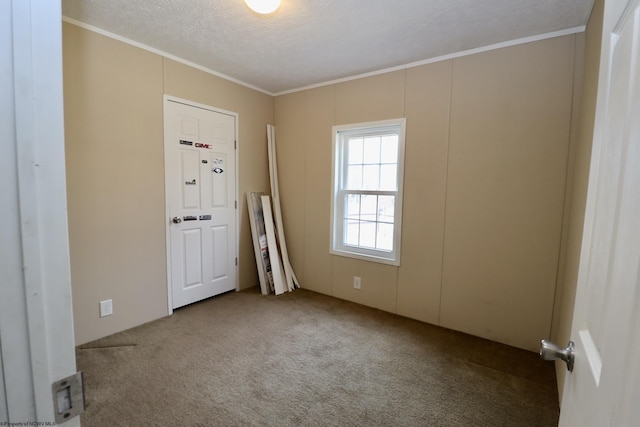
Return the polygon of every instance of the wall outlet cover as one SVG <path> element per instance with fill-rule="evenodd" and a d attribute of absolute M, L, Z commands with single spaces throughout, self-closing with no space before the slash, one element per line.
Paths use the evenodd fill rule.
<path fill-rule="evenodd" d="M 113 300 L 110 299 L 106 300 L 100 301 L 100 318 L 104 317 L 109 316 L 113 314 L 113 308 L 112 301 Z"/>

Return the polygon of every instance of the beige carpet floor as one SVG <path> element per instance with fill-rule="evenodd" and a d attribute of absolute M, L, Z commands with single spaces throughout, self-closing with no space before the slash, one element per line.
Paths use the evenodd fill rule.
<path fill-rule="evenodd" d="M 541 361 L 537 354 L 521 350 L 301 289 L 281 296 L 261 296 L 256 288 L 248 291 L 228 293 L 178 310 L 171 316 L 77 347 L 77 362 L 85 377 L 86 411 L 81 417 L 83 426 L 484 426 L 557 426 L 559 411 L 553 364 Z"/>

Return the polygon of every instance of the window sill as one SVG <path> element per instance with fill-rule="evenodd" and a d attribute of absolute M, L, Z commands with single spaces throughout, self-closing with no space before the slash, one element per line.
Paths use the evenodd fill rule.
<path fill-rule="evenodd" d="M 396 266 L 396 267 L 400 266 L 400 258 L 395 259 L 382 257 L 371 255 L 367 255 L 356 252 L 346 251 L 347 250 L 330 249 L 330 253 L 333 255 L 351 258 L 358 259 L 364 261 L 372 262 L 389 265 Z"/>

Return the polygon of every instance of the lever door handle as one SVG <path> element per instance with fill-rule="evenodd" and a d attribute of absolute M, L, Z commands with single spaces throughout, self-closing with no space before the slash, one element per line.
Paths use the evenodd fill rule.
<path fill-rule="evenodd" d="M 574 351 L 574 343 L 570 340 L 567 347 L 563 348 L 551 342 L 546 340 L 541 341 L 540 355 L 543 360 L 552 361 L 559 359 L 563 360 L 567 365 L 568 371 L 572 372 L 573 369 L 575 356 Z"/>

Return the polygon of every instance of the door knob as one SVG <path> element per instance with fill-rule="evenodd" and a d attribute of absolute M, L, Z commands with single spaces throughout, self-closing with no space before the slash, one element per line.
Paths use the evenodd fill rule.
<path fill-rule="evenodd" d="M 540 355 L 543 360 L 551 361 L 559 359 L 563 360 L 567 364 L 567 368 L 570 373 L 573 369 L 575 356 L 574 351 L 574 343 L 570 340 L 567 347 L 563 348 L 551 342 L 546 340 L 541 341 Z"/>
<path fill-rule="evenodd" d="M 173 223 L 178 224 L 182 222 L 182 219 L 179 217 L 174 217 L 172 220 Z"/>

